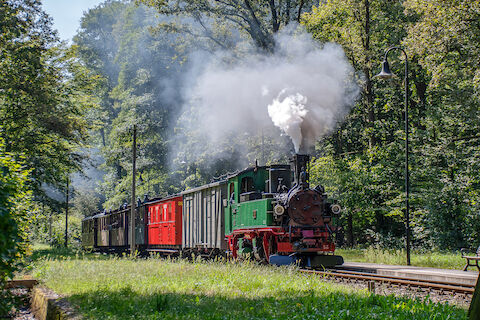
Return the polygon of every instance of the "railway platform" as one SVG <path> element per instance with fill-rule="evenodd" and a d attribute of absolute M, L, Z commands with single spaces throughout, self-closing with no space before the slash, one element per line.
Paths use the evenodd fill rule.
<path fill-rule="evenodd" d="M 436 281 L 448 283 L 452 283 L 475 286 L 479 273 L 478 271 L 466 271 L 446 269 L 430 268 L 394 265 L 386 265 L 370 263 L 346 262 L 341 266 L 337 266 L 336 269 L 370 273 L 388 276 L 392 276 L 409 278 L 413 280 L 419 280 Z"/>

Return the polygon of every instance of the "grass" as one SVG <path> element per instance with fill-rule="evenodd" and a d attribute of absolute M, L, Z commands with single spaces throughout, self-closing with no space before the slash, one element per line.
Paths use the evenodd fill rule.
<path fill-rule="evenodd" d="M 336 250 L 336 254 L 343 256 L 346 262 L 363 262 L 398 265 L 406 265 L 406 252 L 403 250 L 388 250 L 376 249 L 371 247 L 366 249 L 340 249 Z M 465 264 L 465 259 L 461 258 L 461 253 L 441 253 L 437 252 L 425 253 L 414 251 L 411 254 L 411 266 L 427 267 L 462 270 Z M 469 270 L 473 270 L 476 268 L 472 268 Z"/>
<path fill-rule="evenodd" d="M 30 275 L 35 267 L 39 261 L 50 261 L 72 259 L 109 259 L 109 255 L 97 254 L 93 253 L 84 251 L 79 248 L 69 246 L 71 247 L 66 248 L 62 246 L 60 247 L 53 247 L 47 244 L 36 243 L 32 245 L 30 255 L 26 257 L 26 258 L 24 263 L 25 267 L 14 275 L 17 278 L 21 278 L 26 275 Z"/>
<path fill-rule="evenodd" d="M 322 281 L 318 276 L 299 274 L 294 267 L 277 268 L 249 263 L 215 262 L 155 259 L 103 258 L 68 257 L 60 259 L 45 258 L 34 261 L 33 274 L 56 292 L 67 296 L 69 301 L 76 306 L 85 319 L 465 319 L 466 314 L 465 310 L 449 305 L 436 304 L 429 301 L 412 300 L 391 296 L 379 296 Z"/>

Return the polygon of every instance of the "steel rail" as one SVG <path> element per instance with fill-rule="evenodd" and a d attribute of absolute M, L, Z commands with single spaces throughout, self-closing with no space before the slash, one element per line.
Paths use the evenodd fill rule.
<path fill-rule="evenodd" d="M 441 290 L 442 291 L 451 291 L 456 293 L 473 294 L 474 290 L 474 286 L 470 286 L 457 284 L 442 284 L 433 282 L 429 282 L 424 280 L 411 280 L 407 278 L 399 278 L 374 274 L 365 275 L 361 275 L 353 273 L 329 271 L 325 271 L 311 270 L 301 269 L 301 272 L 306 273 L 322 275 L 329 277 L 333 277 L 351 279 L 366 281 L 370 281 L 394 284 L 411 287 L 418 287 Z"/>

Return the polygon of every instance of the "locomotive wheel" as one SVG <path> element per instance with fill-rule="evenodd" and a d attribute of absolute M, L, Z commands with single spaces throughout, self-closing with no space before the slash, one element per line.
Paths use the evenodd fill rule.
<path fill-rule="evenodd" d="M 265 252 L 263 246 L 263 239 L 259 237 L 260 238 L 256 238 L 256 245 L 253 250 L 254 254 L 256 260 L 262 262 L 262 263 L 266 263 L 267 261 L 265 256 Z"/>
<path fill-rule="evenodd" d="M 269 262 L 264 245 L 265 238 L 268 236 L 264 235 L 256 238 L 256 247 L 254 247 L 254 256 L 256 260 L 264 264 L 268 264 Z M 268 249 L 268 255 L 274 254 L 276 251 L 274 247 L 273 249 L 273 242 L 274 244 L 273 237 L 271 236 L 267 238 Z"/>

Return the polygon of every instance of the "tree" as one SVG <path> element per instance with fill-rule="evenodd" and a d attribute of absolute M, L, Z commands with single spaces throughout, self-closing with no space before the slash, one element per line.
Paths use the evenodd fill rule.
<path fill-rule="evenodd" d="M 17 271 L 21 261 L 20 257 L 24 255 L 26 250 L 28 218 L 27 210 L 30 204 L 30 194 L 24 187 L 30 172 L 24 168 L 21 162 L 16 161 L 13 154 L 5 152 L 5 144 L 0 139 L 0 169 L 2 173 L 0 177 L 0 278 L 0 308 L 0 315 L 8 315 L 11 307 L 9 295 L 3 289 L 8 279 L 13 277 L 15 271 Z"/>
<path fill-rule="evenodd" d="M 314 2 L 309 0 L 270 0 L 266 1 L 252 0 L 224 0 L 220 1 L 198 0 L 168 1 L 160 0 L 140 0 L 140 2 L 156 8 L 162 14 L 168 15 L 185 16 L 189 17 L 194 20 L 199 28 L 192 29 L 184 25 L 183 30 L 190 32 L 211 40 L 225 48 L 229 46 L 225 44 L 225 32 L 221 32 L 221 25 L 228 25 L 227 29 L 239 31 L 247 35 L 255 44 L 258 48 L 269 51 L 273 51 L 275 44 L 273 35 L 286 25 L 293 21 L 299 22 L 301 17 L 302 13 L 309 9 Z"/>
<path fill-rule="evenodd" d="M 88 69 L 104 81 L 99 96 L 101 108 L 95 111 L 100 121 L 94 130 L 100 133 L 101 140 L 96 142 L 105 160 L 104 168 L 106 173 L 102 187 L 107 199 L 105 208 L 114 208 L 129 200 L 131 178 L 131 149 L 133 124 L 137 124 L 138 132 L 137 167 L 139 175 L 137 182 L 137 193 L 164 194 L 172 189 L 166 182 L 169 162 L 167 142 L 173 130 L 173 124 L 183 103 L 179 89 L 184 69 L 175 49 L 176 35 L 150 31 L 159 20 L 153 10 L 143 5 L 139 6 L 122 1 L 110 1 L 88 11 L 82 19 L 81 28 L 74 40 L 78 48 L 79 57 Z"/>
<path fill-rule="evenodd" d="M 46 186 L 61 188 L 65 182 L 65 176 L 72 171 L 79 169 L 82 159 L 80 149 L 85 143 L 88 133 L 88 127 L 84 114 L 85 110 L 95 106 L 96 101 L 93 97 L 96 79 L 78 61 L 73 48 L 67 48 L 59 42 L 54 31 L 52 31 L 50 18 L 41 10 L 41 3 L 37 0 L 9 0 L 0 2 L 0 105 L 0 163 L 2 170 L 0 181 L 0 226 L 1 230 L 0 243 L 0 285 L 17 270 L 27 250 L 28 237 L 27 224 L 37 213 L 37 202 L 49 206 L 56 202 L 47 195 Z"/>
<path fill-rule="evenodd" d="M 380 65 L 384 49 L 391 45 L 403 44 L 409 56 L 410 97 L 411 149 L 411 194 L 412 222 L 415 245 L 452 249 L 456 249 L 478 240 L 478 156 L 478 125 L 479 113 L 478 86 L 479 28 L 477 22 L 480 12 L 478 3 L 467 1 L 440 1 L 426 2 L 411 0 L 403 2 L 338 0 L 321 3 L 303 17 L 306 27 L 320 41 L 335 41 L 341 43 L 355 68 L 362 72 L 364 89 L 361 104 L 357 105 L 337 131 L 319 145 L 317 163 L 328 156 L 339 177 L 350 177 L 340 184 L 350 186 L 351 167 L 345 164 L 355 163 L 365 169 L 352 178 L 367 177 L 368 184 L 361 188 L 339 188 L 339 197 L 347 206 L 347 218 L 355 208 L 359 213 L 352 228 L 363 232 L 363 240 L 368 229 L 377 234 L 403 236 L 402 223 L 404 203 L 403 182 L 403 140 L 405 136 L 402 129 L 403 88 L 399 78 L 388 85 L 373 80 L 372 75 L 376 73 L 375 66 Z M 360 193 L 369 200 L 363 205 L 349 200 Z M 392 69 L 402 71 L 396 56 L 390 55 Z M 333 183 L 323 175 L 317 174 L 318 179 Z M 364 230 L 355 229 L 355 224 L 363 226 Z"/>
<path fill-rule="evenodd" d="M 432 1 L 428 3 L 414 0 L 407 0 L 405 6 L 408 14 L 415 18 L 415 23 L 410 25 L 405 43 L 412 55 L 416 56 L 431 78 L 426 91 L 426 113 L 424 146 L 420 149 L 424 158 L 425 165 L 418 174 L 422 182 L 421 189 L 425 197 L 425 213 L 423 217 L 426 233 L 431 235 L 428 239 L 435 245 L 445 248 L 457 248 L 467 245 L 474 247 L 478 245 L 480 219 L 478 215 L 479 187 L 479 167 L 480 163 L 478 158 L 480 113 L 479 79 L 480 45 L 480 4 L 476 1 Z"/>
<path fill-rule="evenodd" d="M 72 52 L 58 45 L 56 34 L 50 29 L 51 22 L 47 15 L 41 10 L 39 1 L 29 0 L 21 1 L 3 1 L 0 5 L 0 16 L 5 17 L 0 24 L 0 135 L 5 142 L 5 151 L 14 154 L 23 155 L 25 164 L 31 171 L 31 178 L 28 183 L 38 197 L 43 198 L 42 184 L 60 185 L 66 171 L 78 169 L 81 158 L 78 150 L 87 136 L 87 125 L 82 112 L 93 104 L 88 97 L 93 88 L 88 73 L 78 65 Z"/>
<path fill-rule="evenodd" d="M 334 41 L 341 44 L 347 56 L 355 69 L 361 72 L 362 100 L 357 107 L 362 109 L 353 111 L 350 116 L 354 122 L 364 122 L 362 135 L 368 138 L 368 147 L 374 147 L 378 139 L 375 124 L 381 117 L 381 102 L 375 99 L 377 87 L 373 79 L 382 58 L 384 50 L 390 45 L 399 44 L 406 32 L 404 27 L 406 20 L 402 13 L 403 7 L 398 1 L 352 0 L 334 0 L 321 3 L 313 8 L 312 12 L 305 14 L 302 19 L 308 31 L 312 33 L 314 38 L 322 42 Z M 360 146 L 356 146 L 346 152 L 357 151 Z"/>
<path fill-rule="evenodd" d="M 377 67 L 380 63 L 388 44 L 398 44 L 406 33 L 404 25 L 406 21 L 401 3 L 394 1 L 356 0 L 335 0 L 321 3 L 310 12 L 303 15 L 302 22 L 313 37 L 323 43 L 332 41 L 341 44 L 350 62 L 358 72 L 358 81 L 362 89 L 361 98 L 344 121 L 331 136 L 322 141 L 318 150 L 319 160 L 332 156 L 332 166 L 338 168 L 337 175 L 350 178 L 341 181 L 349 187 L 342 188 L 339 194 L 340 202 L 347 204 L 347 229 L 349 240 L 353 241 L 354 228 L 364 234 L 362 238 L 366 240 L 365 233 L 369 232 L 375 238 L 384 238 L 388 234 L 402 234 L 402 216 L 400 207 L 403 188 L 403 181 L 401 141 L 402 90 L 401 83 L 397 83 L 391 88 L 374 80 L 374 75 L 378 72 Z M 350 201 L 358 198 L 359 194 L 367 198 L 368 202 Z M 352 181 L 361 181 L 368 183 L 363 186 Z"/>

